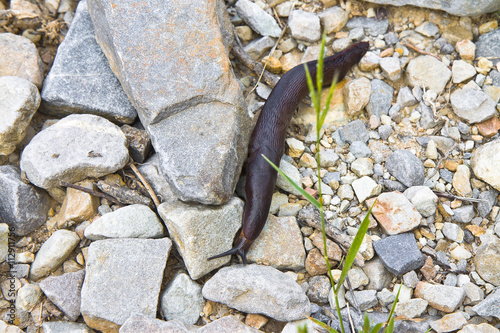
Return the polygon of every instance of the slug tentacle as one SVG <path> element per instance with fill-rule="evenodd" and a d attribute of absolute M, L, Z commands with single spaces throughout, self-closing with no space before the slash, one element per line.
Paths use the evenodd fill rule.
<path fill-rule="evenodd" d="M 302 63 L 284 74 L 270 94 L 262 110 L 251 137 L 249 148 L 249 156 L 246 168 L 246 200 L 243 218 L 243 224 L 241 232 L 235 246 L 230 250 L 208 259 L 220 258 L 227 255 L 238 254 L 246 265 L 246 254 L 251 244 L 259 235 L 266 223 L 277 176 L 277 172 L 265 160 L 261 155 L 264 155 L 278 166 L 284 151 L 284 145 L 287 129 L 293 114 L 299 103 L 309 92 L 304 66 Z M 348 70 L 357 63 L 367 51 L 369 46 L 369 42 L 360 42 L 334 55 L 324 59 L 323 72 L 323 86 L 330 85 L 334 79 L 341 81 L 345 76 Z M 306 63 L 313 81 L 316 76 L 317 70 L 317 60 Z"/>

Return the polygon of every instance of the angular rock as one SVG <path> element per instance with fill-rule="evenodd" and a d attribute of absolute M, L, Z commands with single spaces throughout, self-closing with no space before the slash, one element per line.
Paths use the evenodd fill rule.
<path fill-rule="evenodd" d="M 500 309 L 498 305 L 500 302 L 500 289 L 497 289 L 489 295 L 482 301 L 478 304 L 472 308 L 479 316 L 488 317 L 495 317 L 500 319 Z"/>
<path fill-rule="evenodd" d="M 34 43 L 27 38 L 9 33 L 0 33 L 0 58 L 2 61 L 0 64 L 0 76 L 16 76 L 24 78 L 32 83 L 40 89 L 42 85 L 44 75 L 43 71 L 44 67 Z"/>
<path fill-rule="evenodd" d="M 435 214 L 437 207 L 438 197 L 426 186 L 412 186 L 403 193 L 410 201 L 420 214 L 425 217 L 433 216 Z"/>
<path fill-rule="evenodd" d="M 44 82 L 42 93 L 42 112 L 53 116 L 62 117 L 76 113 L 82 113 L 98 115 L 116 123 L 132 123 L 138 115 L 113 72 L 103 52 L 96 41 L 94 27 L 87 9 L 87 1 L 80 1 L 68 32 L 64 40 L 58 48 L 56 57 L 49 73 Z"/>
<path fill-rule="evenodd" d="M 257 333 L 261 331 L 245 325 L 239 320 L 234 316 L 229 315 L 214 321 L 202 327 L 195 332 L 200 333 L 231 333 L 235 332 L 248 333 Z"/>
<path fill-rule="evenodd" d="M 370 197 L 378 195 L 382 190 L 382 186 L 378 184 L 371 178 L 367 176 L 363 177 L 352 182 L 352 186 L 355 192 L 359 202 L 361 203 Z"/>
<path fill-rule="evenodd" d="M 32 183 L 41 188 L 48 189 L 60 186 L 61 181 L 72 183 L 91 177 L 100 177 L 121 169 L 125 166 L 129 158 L 126 137 L 118 127 L 107 120 L 98 116 L 90 115 L 71 115 L 62 119 L 55 124 L 38 133 L 25 148 L 21 157 L 21 169 Z"/>
<path fill-rule="evenodd" d="M 251 246 L 247 255 L 248 261 L 271 266 L 279 269 L 292 270 L 299 270 L 304 268 L 306 253 L 303 244 L 302 234 L 296 221 L 295 217 L 290 216 L 286 217 L 276 217 L 269 215 L 266 223 L 260 235 Z"/>
<path fill-rule="evenodd" d="M 428 302 L 420 298 L 414 298 L 409 300 L 398 302 L 396 306 L 395 313 L 398 316 L 403 316 L 407 318 L 417 318 L 421 316 L 423 312 L 427 309 Z"/>
<path fill-rule="evenodd" d="M 331 286 L 329 278 L 325 276 L 312 276 L 308 281 L 309 286 L 306 293 L 307 296 L 311 302 L 316 303 L 323 304 L 328 302 L 328 297 Z"/>
<path fill-rule="evenodd" d="M 476 47 L 476 58 L 483 57 L 496 57 L 500 52 L 500 29 L 496 29 L 492 31 L 481 35 L 475 43 Z M 500 4 L 497 3 L 496 6 L 491 3 L 490 7 L 492 11 L 496 10 L 500 10 Z M 499 59 L 492 59 L 493 64 L 496 65 Z M 493 9 L 496 7 L 498 9 Z"/>
<path fill-rule="evenodd" d="M 497 139 L 482 145 L 474 151 L 471 160 L 471 166 L 475 176 L 489 184 L 497 190 L 500 190 L 500 169 L 494 166 L 500 165 L 500 140 Z"/>
<path fill-rule="evenodd" d="M 406 78 L 410 87 L 419 86 L 423 88 L 429 89 L 439 94 L 443 91 L 447 83 L 451 77 L 451 72 L 444 63 L 429 55 L 422 55 L 410 61 L 407 67 L 406 74 Z"/>
<path fill-rule="evenodd" d="M 315 42 L 321 38 L 321 31 L 320 18 L 314 13 L 308 12 L 301 10 L 294 10 L 290 13 L 288 22 L 290 28 L 291 34 L 294 39 L 301 40 L 308 42 Z"/>
<path fill-rule="evenodd" d="M 457 89 L 450 95 L 450 102 L 456 115 L 465 121 L 470 124 L 480 123 L 493 117 L 496 113 L 495 105 L 496 105 L 495 101 L 485 93 L 483 91 L 467 88 L 462 89 Z"/>
<path fill-rule="evenodd" d="M 198 279 L 213 270 L 229 262 L 230 256 L 220 258 L 208 261 L 207 258 L 226 251 L 232 248 L 234 237 L 241 225 L 241 218 L 243 211 L 243 202 L 234 196 L 227 204 L 220 206 L 214 206 L 210 207 L 199 205 L 192 205 L 179 202 L 169 203 L 164 203 L 158 207 L 158 213 L 166 225 L 170 235 L 183 259 L 190 276 L 194 280 Z"/>
<path fill-rule="evenodd" d="M 143 163 L 137 166 L 140 172 L 151 186 L 161 202 L 172 202 L 177 200 L 177 198 L 173 191 L 171 186 L 166 179 L 163 174 L 159 165 L 159 159 L 157 154 L 154 154 Z"/>
<path fill-rule="evenodd" d="M 197 331 L 197 328 L 193 325 L 185 325 L 182 321 L 176 320 L 165 321 L 153 318 L 140 314 L 134 314 L 130 316 L 120 328 L 118 333 L 134 333 L 141 332 L 164 333 L 184 333 Z"/>
<path fill-rule="evenodd" d="M 345 25 L 349 19 L 348 11 L 343 10 L 340 6 L 335 6 L 322 11 L 319 15 L 321 22 L 325 29 L 327 34 L 340 31 Z"/>
<path fill-rule="evenodd" d="M 489 282 L 498 287 L 500 286 L 500 241 L 497 237 L 493 236 L 492 241 L 488 242 L 484 242 L 476 251 L 474 261 L 476 270 L 479 275 L 485 280 Z"/>
<path fill-rule="evenodd" d="M 462 330 L 461 330 L 456 333 L 498 333 L 498 329 L 491 325 L 486 323 L 476 325 L 474 324 L 469 324 L 463 327 Z"/>
<path fill-rule="evenodd" d="M 420 281 L 417 285 L 415 289 L 414 296 L 419 297 L 427 301 L 429 305 L 439 310 L 444 312 L 449 313 L 453 312 L 462 302 L 465 296 L 465 292 L 462 288 L 429 283 Z"/>
<path fill-rule="evenodd" d="M 453 221 L 460 223 L 467 223 L 471 222 L 474 217 L 475 217 L 476 213 L 473 205 L 467 205 L 451 210 L 454 212 L 453 213 L 452 217 Z"/>
<path fill-rule="evenodd" d="M 469 79 L 473 77 L 476 73 L 475 67 L 463 60 L 455 60 L 452 67 L 453 83 L 460 83 Z"/>
<path fill-rule="evenodd" d="M 465 0 L 443 1 L 438 3 L 432 0 L 369 0 L 370 2 L 395 6 L 400 6 L 409 5 L 434 9 L 445 11 L 453 15 L 462 16 L 473 16 L 500 10 L 500 4 L 493 0 L 485 0 L 475 1 Z"/>
<path fill-rule="evenodd" d="M 86 325 L 82 323 L 76 323 L 61 321 L 45 322 L 44 321 L 43 326 L 44 333 L 92 333 L 93 331 Z"/>
<path fill-rule="evenodd" d="M 301 177 L 300 173 L 296 167 L 284 159 L 282 158 L 280 162 L 279 168 L 293 181 L 297 184 L 300 184 Z M 284 191 L 297 195 L 301 195 L 301 193 L 294 187 L 282 176 L 279 173 L 276 182 L 276 186 L 280 188 Z"/>
<path fill-rule="evenodd" d="M 353 291 L 353 293 L 360 310 L 365 311 L 373 307 L 378 304 L 378 299 L 376 294 L 377 294 L 376 290 L 363 290 L 361 291 Z M 346 293 L 346 300 L 353 306 L 356 304 L 353 299 L 351 293 Z"/>
<path fill-rule="evenodd" d="M 85 275 L 85 270 L 79 270 L 81 271 L 67 273 L 60 276 L 51 276 L 39 282 L 39 285 L 44 294 L 72 321 L 76 321 L 80 314 L 81 289 Z"/>
<path fill-rule="evenodd" d="M 373 245 L 375 251 L 380 258 L 387 269 L 392 273 L 396 275 L 402 275 L 412 270 L 417 269 L 423 266 L 424 260 L 421 253 L 418 248 L 414 235 L 411 233 L 406 233 L 387 237 L 374 242 Z"/>
<path fill-rule="evenodd" d="M 409 187 L 414 186 L 418 186 L 423 184 L 425 179 L 425 169 L 420 159 L 413 154 L 407 150 L 397 150 L 387 158 L 385 166 L 389 173 L 406 186 Z"/>
<path fill-rule="evenodd" d="M 0 166 L 0 219 L 11 227 L 14 234 L 19 236 L 23 236 L 35 230 L 45 223 L 50 207 L 50 200 L 47 193 L 29 184 L 24 183 L 21 178 L 21 173 L 18 167 L 10 165 Z"/>
<path fill-rule="evenodd" d="M 462 312 L 456 312 L 449 314 L 445 315 L 441 318 L 432 322 L 431 321 L 431 326 L 435 331 L 439 333 L 446 332 L 451 332 L 460 329 L 468 323 Z"/>
<path fill-rule="evenodd" d="M 160 304 L 163 315 L 167 320 L 179 320 L 187 324 L 195 324 L 199 318 L 204 306 L 204 301 L 201 292 L 201 286 L 189 278 L 187 274 L 183 273 L 179 273 L 172 279 L 160 296 Z"/>
<path fill-rule="evenodd" d="M 363 28 L 365 35 L 374 36 L 374 37 L 385 34 L 389 26 L 389 22 L 387 19 L 377 20 L 376 18 L 358 17 L 354 17 L 348 21 L 346 26 L 349 31 L 356 28 Z"/>
<path fill-rule="evenodd" d="M 370 99 L 367 105 L 366 104 L 366 109 L 370 115 L 375 115 L 379 117 L 383 114 L 387 115 L 391 105 L 393 94 L 394 89 L 388 84 L 383 81 L 378 79 L 371 80 L 371 90 Z"/>
<path fill-rule="evenodd" d="M 478 213 L 479 211 L 479 216 L 484 217 L 485 217 L 491 212 L 493 205 L 495 205 L 497 201 L 498 192 L 494 190 L 488 190 L 490 191 L 485 191 L 480 193 L 479 195 L 479 199 L 485 200 L 478 203 L 477 207 Z"/>
<path fill-rule="evenodd" d="M 0 114 L 2 114 L 3 121 L 0 124 L 0 155 L 10 155 L 16 148 L 16 147 L 24 138 L 33 115 L 37 110 L 40 104 L 40 95 L 36 86 L 24 78 L 11 76 L 2 76 L 0 79 Z"/>
<path fill-rule="evenodd" d="M 397 103 L 403 107 L 403 108 L 417 104 L 418 102 L 413 95 L 411 90 L 408 86 L 403 88 L 402 87 L 398 93 L 397 99 Z"/>
<path fill-rule="evenodd" d="M 138 5 L 132 0 L 121 3 L 120 10 L 115 9 L 114 4 L 100 0 L 88 0 L 88 9 L 94 23 L 96 38 L 135 108 L 151 138 L 155 149 L 159 154 L 161 169 L 181 199 L 187 201 L 196 201 L 206 204 L 222 204 L 231 198 L 237 183 L 242 164 L 247 155 L 247 146 L 252 125 L 244 105 L 240 87 L 233 74 L 227 54 L 231 36 L 227 28 L 229 21 L 222 1 L 197 1 L 187 0 L 171 2 L 149 0 Z"/>
<path fill-rule="evenodd" d="M 143 239 L 115 239 L 96 241 L 89 246 L 88 251 L 85 280 L 81 292 L 81 311 L 87 324 L 92 328 L 104 331 L 116 331 L 133 314 L 139 313 L 152 318 L 156 317 L 159 294 L 164 270 L 171 248 L 171 241 L 167 238 L 157 240 Z"/>
<path fill-rule="evenodd" d="M 47 275 L 60 266 L 79 244 L 80 239 L 76 233 L 72 231 L 62 229 L 54 232 L 43 244 L 37 253 L 34 261 L 31 266 L 30 276 L 33 280 L 37 280 Z"/>
<path fill-rule="evenodd" d="M 418 226 L 419 226 L 422 219 L 422 216 L 406 197 L 402 193 L 396 192 L 386 192 L 388 193 L 383 193 L 378 196 L 372 210 L 373 215 L 389 235 L 394 235 L 403 233 L 412 230 Z M 374 199 L 367 202 L 367 204 L 371 207 Z"/>
<path fill-rule="evenodd" d="M 164 236 L 164 228 L 157 216 L 150 208 L 144 205 L 135 204 L 120 208 L 93 221 L 85 230 L 85 237 L 92 240 L 96 240 L 108 238 L 159 238 Z"/>
<path fill-rule="evenodd" d="M 387 271 L 383 263 L 378 256 L 365 263 L 362 269 L 365 273 L 369 279 L 369 282 L 365 289 L 374 290 L 381 290 L 389 286 L 392 279 L 392 275 Z"/>
<path fill-rule="evenodd" d="M 344 126 L 339 130 L 340 134 L 342 140 L 348 143 L 351 143 L 355 141 L 361 141 L 365 143 L 369 140 L 369 135 L 363 122 L 364 121 L 358 120 L 353 121 Z"/>
<path fill-rule="evenodd" d="M 281 30 L 275 19 L 256 4 L 248 0 L 238 0 L 236 4 L 235 3 L 235 8 L 239 16 L 256 32 L 263 36 L 267 36 L 278 37 L 281 35 Z"/>
<path fill-rule="evenodd" d="M 310 314 L 310 304 L 308 299 L 301 287 L 289 276 L 271 267 L 252 264 L 254 265 L 225 267 L 220 270 L 209 280 L 205 284 L 201 292 L 205 298 L 216 302 L 222 303 L 246 313 L 259 313 L 280 321 L 291 321 L 301 319 Z"/>
<path fill-rule="evenodd" d="M 382 75 L 391 81 L 397 81 L 401 78 L 402 70 L 400 61 L 398 58 L 390 57 L 380 58 L 380 66 L 382 70 Z"/>
<path fill-rule="evenodd" d="M 370 100 L 371 85 L 369 80 L 366 78 L 358 78 L 360 79 L 355 79 L 349 82 L 343 90 L 344 99 L 344 103 L 346 107 L 347 113 L 351 116 L 358 115 L 367 104 Z"/>

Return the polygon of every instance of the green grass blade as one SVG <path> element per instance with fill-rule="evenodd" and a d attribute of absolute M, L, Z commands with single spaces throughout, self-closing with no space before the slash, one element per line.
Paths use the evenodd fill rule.
<path fill-rule="evenodd" d="M 326 40 L 326 30 L 322 33 L 322 38 L 320 48 L 320 52 L 319 57 L 317 63 L 317 68 L 316 83 L 317 83 L 316 87 L 318 92 L 320 92 L 322 88 L 323 84 L 323 69 L 325 48 Z"/>
<path fill-rule="evenodd" d="M 384 324 L 381 323 L 377 324 L 372 328 L 371 329 L 369 332 L 370 333 L 378 333 L 382 327 L 383 325 Z"/>
<path fill-rule="evenodd" d="M 317 97 L 319 94 L 317 95 L 316 92 L 314 88 L 313 82 L 307 65 L 305 63 L 304 66 L 304 70 L 305 68 L 307 82 L 310 93 L 310 96 L 314 107 L 316 108 L 317 103 L 318 105 L 318 101 Z"/>
<path fill-rule="evenodd" d="M 323 328 L 324 329 L 331 333 L 339 333 L 338 331 L 330 327 L 326 324 L 314 318 L 310 317 L 307 318 Z"/>
<path fill-rule="evenodd" d="M 369 223 L 370 223 L 369 218 L 373 207 L 376 201 L 374 201 L 374 204 L 371 206 L 361 224 L 356 235 L 348 252 L 341 274 L 340 278 L 337 284 L 337 290 L 343 284 L 349 270 L 354 262 L 355 258 L 357 254 L 368 229 Z"/>
<path fill-rule="evenodd" d="M 319 202 L 293 181 L 280 169 L 264 155 L 261 155 L 273 168 L 277 170 L 280 175 L 281 175 L 296 189 L 312 204 L 317 208 L 320 209 L 321 206 Z"/>
<path fill-rule="evenodd" d="M 363 332 L 368 332 L 370 329 L 370 323 L 367 313 L 364 313 L 363 320 Z"/>
<path fill-rule="evenodd" d="M 302 325 L 304 326 L 298 326 L 297 329 L 297 333 L 308 333 L 308 329 L 307 324 Z"/>
<path fill-rule="evenodd" d="M 385 330 L 384 328 L 384 333 L 391 333 L 393 332 L 394 320 L 394 314 L 395 310 L 398 300 L 402 285 L 401 283 L 397 293 L 394 301 L 392 305 L 391 310 L 389 314 L 389 322 L 386 328 Z M 392 321 L 392 325 L 391 323 Z"/>
<path fill-rule="evenodd" d="M 336 75 L 333 80 L 329 92 L 327 99 L 326 104 L 323 109 L 321 113 L 320 120 L 321 127 L 322 127 L 326 118 L 327 112 L 328 114 L 330 104 L 333 96 L 334 91 L 336 87 L 337 79 Z"/>

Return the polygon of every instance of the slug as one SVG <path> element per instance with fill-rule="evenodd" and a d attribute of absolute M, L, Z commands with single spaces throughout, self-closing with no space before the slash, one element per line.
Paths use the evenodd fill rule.
<path fill-rule="evenodd" d="M 260 114 L 250 140 L 249 149 L 249 156 L 246 167 L 246 199 L 243 216 L 242 228 L 233 248 L 223 253 L 209 258 L 209 260 L 235 254 L 240 256 L 244 264 L 246 264 L 246 254 L 251 245 L 261 232 L 266 222 L 268 215 L 277 176 L 277 171 L 261 156 L 264 155 L 276 165 L 278 165 L 283 154 L 286 131 L 292 116 L 300 101 L 309 94 L 304 64 L 300 64 L 284 74 L 270 94 Z M 348 70 L 360 60 L 366 52 L 369 46 L 369 42 L 360 42 L 336 54 L 324 59 L 324 77 L 323 82 L 324 86 L 330 85 L 335 76 L 339 82 L 344 78 Z M 311 61 L 306 64 L 315 83 L 317 61 Z"/>

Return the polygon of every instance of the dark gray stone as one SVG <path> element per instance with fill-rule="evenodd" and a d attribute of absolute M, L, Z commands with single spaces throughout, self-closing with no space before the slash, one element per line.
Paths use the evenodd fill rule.
<path fill-rule="evenodd" d="M 351 143 L 355 141 L 361 141 L 365 143 L 369 141 L 369 135 L 363 122 L 359 119 L 349 123 L 340 129 L 339 130 L 341 139 L 347 143 Z"/>
<path fill-rule="evenodd" d="M 411 233 L 405 233 L 397 235 L 390 236 L 372 243 L 375 251 L 382 261 L 387 269 L 392 273 L 399 276 L 404 274 L 412 270 L 417 269 L 423 266 L 424 260 L 421 253 L 418 248 L 414 235 Z"/>
<path fill-rule="evenodd" d="M 371 92 L 370 99 L 367 105 L 366 104 L 366 109 L 370 115 L 375 115 L 379 117 L 383 114 L 388 114 L 391 105 L 393 94 L 394 89 L 388 84 L 383 81 L 378 79 L 371 80 Z"/>
<path fill-rule="evenodd" d="M 115 75 L 112 71 L 104 54 L 95 39 L 94 27 L 87 9 L 87 1 L 80 1 L 70 28 L 63 42 L 59 47 L 51 69 L 44 82 L 41 95 L 42 99 L 42 112 L 53 116 L 62 117 L 75 113 L 85 113 L 98 115 L 116 123 L 132 123 L 138 114 L 132 105 Z"/>
<path fill-rule="evenodd" d="M 195 0 L 170 1 L 146 0 L 139 5 L 133 0 L 120 3 L 120 10 L 116 10 L 113 3 L 105 0 L 88 0 L 88 8 L 94 24 L 97 40 L 139 115 L 144 126 L 150 135 L 155 149 L 159 156 L 161 169 L 180 198 L 185 201 L 195 201 L 205 204 L 221 204 L 227 202 L 233 195 L 243 163 L 247 156 L 247 147 L 253 123 L 249 118 L 238 82 L 233 74 L 227 53 L 228 41 L 225 34 L 229 22 L 223 1 Z"/>
<path fill-rule="evenodd" d="M 35 230 L 45 223 L 50 207 L 50 200 L 47 193 L 29 184 L 24 183 L 21 179 L 21 176 L 19 168 L 9 165 L 0 166 L 0 222 L 7 223 L 9 226 L 14 228 L 14 235 L 23 236 Z"/>
<path fill-rule="evenodd" d="M 422 128 L 427 129 L 434 127 L 437 124 L 435 118 L 434 119 L 434 114 L 431 108 L 426 105 L 422 102 L 420 102 L 420 104 L 414 109 L 419 112 L 420 112 L 421 116 L 420 120 L 420 124 Z"/>
<path fill-rule="evenodd" d="M 390 180 L 391 179 L 385 180 L 383 178 L 380 182 L 388 192 L 392 191 L 396 191 L 403 192 L 407 189 L 407 186 L 398 181 Z"/>
<path fill-rule="evenodd" d="M 385 166 L 389 173 L 406 186 L 409 187 L 414 186 L 418 186 L 423 184 L 425 179 L 425 169 L 421 160 L 409 151 L 407 150 L 397 150 L 389 156 L 386 161 Z"/>
<path fill-rule="evenodd" d="M 401 6 L 410 5 L 418 7 L 422 7 L 446 11 L 450 14 L 460 16 L 473 16 L 493 12 L 500 10 L 500 3 L 495 0 L 443 0 L 439 1 L 431 0 L 367 0 L 374 3 L 383 4 L 394 6 Z"/>
<path fill-rule="evenodd" d="M 479 214 L 479 216 L 484 217 L 485 217 L 490 213 L 493 206 L 494 205 L 495 205 L 497 201 L 498 191 L 494 190 L 488 190 L 490 191 L 485 191 L 480 193 L 479 195 L 479 199 L 485 200 L 478 203 L 477 207 Z"/>
<path fill-rule="evenodd" d="M 492 81 L 492 85 L 500 87 L 500 72 L 497 70 L 492 70 L 489 74 L 493 82 Z"/>
<path fill-rule="evenodd" d="M 496 29 L 492 31 L 485 34 L 481 35 L 475 43 L 476 47 L 476 58 L 483 57 L 492 57 L 491 61 L 492 61 L 494 65 L 499 61 L 498 56 L 500 53 L 500 29 Z M 500 3 L 497 3 L 498 10 L 500 7 Z"/>
<path fill-rule="evenodd" d="M 88 251 L 85 280 L 81 292 L 81 311 L 87 324 L 92 327 L 102 329 L 106 327 L 117 330 L 131 315 L 138 313 L 152 318 L 156 317 L 159 294 L 165 266 L 169 255 L 172 243 L 167 237 L 159 240 L 145 239 L 115 239 L 96 241 L 92 242 Z"/>
<path fill-rule="evenodd" d="M 356 299 L 356 301 L 359 306 L 359 310 L 364 311 L 365 311 L 369 309 L 378 304 L 377 291 L 375 290 L 363 290 L 361 291 L 355 291 L 354 290 L 352 294 L 350 292 L 345 295 L 347 301 L 353 306 L 356 304 L 353 299 L 352 295 L 353 294 Z"/>
<path fill-rule="evenodd" d="M 387 19 L 380 20 L 380 21 L 375 18 L 359 17 L 354 17 L 347 22 L 346 26 L 348 30 L 352 30 L 352 29 L 360 27 L 364 29 L 365 35 L 370 36 L 376 37 L 376 36 L 385 34 L 389 26 L 389 23 Z"/>
<path fill-rule="evenodd" d="M 325 184 L 328 184 L 330 181 L 335 180 L 339 182 L 340 182 L 340 172 L 327 172 L 323 178 L 322 179 Z"/>
<path fill-rule="evenodd" d="M 472 308 L 478 315 L 482 316 L 487 317 L 491 316 L 500 319 L 500 289 L 497 289 L 488 296 L 482 301 L 476 305 Z"/>
<path fill-rule="evenodd" d="M 309 287 L 307 290 L 306 294 L 311 302 L 323 304 L 328 302 L 328 296 L 331 286 L 329 278 L 325 276 L 315 276 L 308 279 Z"/>
<path fill-rule="evenodd" d="M 439 170 L 440 176 L 441 178 L 447 182 L 452 183 L 453 177 L 453 173 L 450 171 L 446 169 L 441 169 Z"/>
<path fill-rule="evenodd" d="M 411 90 L 409 87 L 404 87 L 399 90 L 399 92 L 397 98 L 397 104 L 401 105 L 402 108 L 412 106 L 418 103 Z"/>
<path fill-rule="evenodd" d="M 473 205 L 466 205 L 452 210 L 454 214 L 452 217 L 453 221 L 461 223 L 468 223 L 475 217 L 476 213 Z"/>
<path fill-rule="evenodd" d="M 360 141 L 355 141 L 350 144 L 349 151 L 357 158 L 365 157 L 369 157 L 373 154 L 371 150 L 364 142 Z"/>
<path fill-rule="evenodd" d="M 58 276 L 51 276 L 39 282 L 39 286 L 44 293 L 59 309 L 63 311 L 68 318 L 72 321 L 76 321 L 80 314 L 81 289 L 85 275 L 85 270 L 80 270 L 80 271 L 68 273 Z"/>
<path fill-rule="evenodd" d="M 137 162 L 142 164 L 146 159 L 152 150 L 151 140 L 147 132 L 143 129 L 141 129 L 127 125 L 122 125 L 121 129 L 124 133 L 127 139 L 128 143 L 129 154 L 132 159 Z"/>
<path fill-rule="evenodd" d="M 438 251 L 436 254 L 436 262 L 440 265 L 445 267 L 450 268 L 450 263 L 446 254 L 444 251 Z"/>
<path fill-rule="evenodd" d="M 391 32 L 384 34 L 384 41 L 385 41 L 387 45 L 393 45 L 399 42 L 399 38 L 396 33 Z"/>
<path fill-rule="evenodd" d="M 471 243 L 473 242 L 475 238 L 471 231 L 470 231 L 467 229 L 464 230 L 464 235 L 463 240 L 467 243 Z"/>

